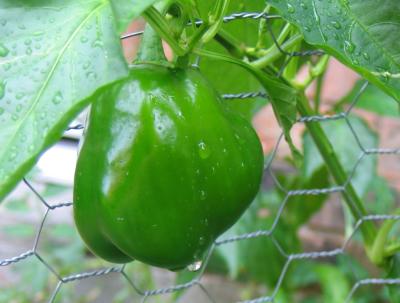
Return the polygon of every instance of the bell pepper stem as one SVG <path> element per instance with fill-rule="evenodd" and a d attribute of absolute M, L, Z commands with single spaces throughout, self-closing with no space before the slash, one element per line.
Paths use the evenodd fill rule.
<path fill-rule="evenodd" d="M 163 63 L 167 62 L 164 52 L 161 39 L 158 35 L 149 24 L 147 24 L 143 35 L 135 62 L 148 62 Z"/>

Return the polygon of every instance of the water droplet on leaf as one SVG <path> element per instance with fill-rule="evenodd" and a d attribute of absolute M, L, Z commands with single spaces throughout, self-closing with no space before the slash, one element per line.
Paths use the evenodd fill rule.
<path fill-rule="evenodd" d="M 295 7 L 292 5 L 288 3 L 287 6 L 287 11 L 292 14 L 295 13 Z"/>
<path fill-rule="evenodd" d="M 3 82 L 4 83 L 0 83 L 0 99 L 2 99 L 4 97 L 5 93 L 5 83 Z"/>
<path fill-rule="evenodd" d="M 345 49 L 348 53 L 352 53 L 354 52 L 356 47 L 355 46 L 353 43 L 347 40 L 345 42 L 344 40 L 344 45 Z"/>
<path fill-rule="evenodd" d="M 8 56 L 6 55 L 10 52 L 9 51 L 3 44 L 0 44 L 0 57 L 3 57 Z"/>
<path fill-rule="evenodd" d="M 63 100 L 63 97 L 61 92 L 59 90 L 54 96 L 52 100 L 53 104 L 58 105 L 56 104 L 60 104 Z"/>
<path fill-rule="evenodd" d="M 337 29 L 341 29 L 341 27 L 342 27 L 340 23 L 336 21 L 332 21 L 331 24 L 332 22 L 333 27 Z"/>

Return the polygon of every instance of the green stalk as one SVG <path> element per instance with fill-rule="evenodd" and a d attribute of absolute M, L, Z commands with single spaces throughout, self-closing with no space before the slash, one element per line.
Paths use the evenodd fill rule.
<path fill-rule="evenodd" d="M 269 65 L 283 55 L 284 54 L 280 51 L 276 45 L 272 46 L 272 47 L 265 51 L 264 56 L 252 62 L 251 61 L 251 65 L 256 68 L 261 69 Z M 287 41 L 283 44 L 281 45 L 281 49 L 285 50 L 285 51 L 291 48 L 297 44 L 297 43 L 301 42 L 303 38 L 300 34 L 298 34 L 293 36 Z"/>
<path fill-rule="evenodd" d="M 242 58 L 244 56 L 244 52 L 243 49 L 238 45 L 241 45 L 241 42 L 236 39 L 236 37 L 235 37 L 228 32 L 221 28 L 218 33 L 214 37 L 215 40 L 220 44 L 233 56 L 238 58 Z"/>
<path fill-rule="evenodd" d="M 218 0 L 216 1 L 215 6 L 212 13 L 209 17 L 209 21 L 210 27 L 207 32 L 203 35 L 202 39 L 202 43 L 206 43 L 212 39 L 217 33 L 221 27 L 223 23 L 223 17 L 226 13 L 230 2 L 230 0 Z"/>
<path fill-rule="evenodd" d="M 267 27 L 267 22 L 269 21 L 264 18 L 261 18 L 260 22 L 259 23 L 258 34 L 258 38 L 256 46 L 256 49 L 263 49 L 266 45 L 266 40 L 268 28 Z M 263 11 L 263 13 L 269 13 L 271 6 L 269 5 L 267 5 Z"/>
<path fill-rule="evenodd" d="M 168 62 L 165 56 L 163 48 L 161 39 L 149 24 L 147 24 L 143 35 L 140 44 L 138 52 L 137 57 L 134 63 L 154 63 L 167 64 Z"/>
<path fill-rule="evenodd" d="M 342 185 L 346 184 L 348 177 L 339 160 L 331 144 L 319 123 L 311 122 L 306 122 L 306 126 L 329 170 L 338 185 Z M 343 193 L 343 197 L 353 216 L 356 220 L 360 220 L 362 217 L 367 215 L 367 213 L 362 202 L 351 183 L 347 183 L 346 189 Z M 368 254 L 374 243 L 377 231 L 372 221 L 365 221 L 361 224 L 360 228 Z M 314 113 L 310 107 L 307 100 L 304 95 L 300 95 L 297 105 L 299 113 L 303 116 L 312 116 Z"/>
<path fill-rule="evenodd" d="M 144 11 L 143 16 L 146 20 L 159 35 L 163 39 L 167 42 L 177 56 L 185 55 L 186 51 L 181 47 L 171 34 L 171 30 L 168 24 L 164 18 L 160 13 L 155 7 L 151 6 L 146 10 Z"/>

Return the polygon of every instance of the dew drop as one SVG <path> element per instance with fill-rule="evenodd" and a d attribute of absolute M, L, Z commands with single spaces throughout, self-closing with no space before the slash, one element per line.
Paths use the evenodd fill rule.
<path fill-rule="evenodd" d="M 7 71 L 11 68 L 11 63 L 5 63 L 3 67 L 4 70 Z"/>
<path fill-rule="evenodd" d="M 198 151 L 200 158 L 205 159 L 206 159 L 210 156 L 211 152 L 209 148 L 206 144 L 205 142 L 201 141 L 198 145 L 199 149 Z"/>
<path fill-rule="evenodd" d="M 3 82 L 4 83 L 0 83 L 0 99 L 2 99 L 4 97 L 5 93 L 5 83 Z"/>
<path fill-rule="evenodd" d="M 44 32 L 42 31 L 37 31 L 33 32 L 33 35 L 36 36 L 40 36 L 44 34 Z"/>
<path fill-rule="evenodd" d="M 81 36 L 80 40 L 82 43 L 86 43 L 88 40 L 88 38 L 84 36 Z"/>
<path fill-rule="evenodd" d="M 306 32 L 310 32 L 311 30 L 311 28 L 307 26 L 304 27 L 304 28 Z"/>
<path fill-rule="evenodd" d="M 365 60 L 369 61 L 370 57 L 368 53 L 364 52 L 363 51 L 362 55 Z"/>
<path fill-rule="evenodd" d="M 97 75 L 93 72 L 88 72 L 87 74 L 86 72 L 86 77 L 89 79 L 96 79 L 97 77 Z"/>
<path fill-rule="evenodd" d="M 52 100 L 53 104 L 58 105 L 56 104 L 60 104 L 63 100 L 63 96 L 61 92 L 59 90 L 54 96 Z"/>
<path fill-rule="evenodd" d="M 24 44 L 28 46 L 29 45 L 32 43 L 32 40 L 28 38 L 28 40 L 27 38 L 24 42 Z"/>
<path fill-rule="evenodd" d="M 31 152 L 34 150 L 34 145 L 32 144 L 28 146 L 28 151 Z"/>
<path fill-rule="evenodd" d="M 20 100 L 21 99 L 25 96 L 25 94 L 21 92 L 20 92 L 16 94 L 16 99 Z"/>
<path fill-rule="evenodd" d="M 19 117 L 17 116 L 19 115 L 13 114 L 12 116 L 12 120 L 15 121 L 17 121 Z"/>
<path fill-rule="evenodd" d="M 16 152 L 12 152 L 10 155 L 9 160 L 14 160 L 16 158 L 17 154 Z"/>
<path fill-rule="evenodd" d="M 200 269 L 202 265 L 202 261 L 195 261 L 194 263 L 190 264 L 187 268 L 188 270 L 192 272 L 196 272 L 196 271 L 200 270 Z"/>
<path fill-rule="evenodd" d="M 353 53 L 355 50 L 355 45 L 351 42 L 347 40 L 345 42 L 344 40 L 344 44 L 345 50 L 349 53 Z"/>
<path fill-rule="evenodd" d="M 17 112 L 21 112 L 22 108 L 22 106 L 23 105 L 19 104 L 16 106 L 16 110 Z"/>
<path fill-rule="evenodd" d="M 334 28 L 337 29 L 341 29 L 341 27 L 342 27 L 340 23 L 336 21 L 332 21 L 331 23 Z"/>
<path fill-rule="evenodd" d="M 295 13 L 295 7 L 292 5 L 288 3 L 287 5 L 287 9 L 288 13 L 292 14 Z"/>
<path fill-rule="evenodd" d="M 203 190 L 201 190 L 200 193 L 200 198 L 201 200 L 205 200 L 207 196 L 205 191 Z"/>
<path fill-rule="evenodd" d="M 100 40 L 96 40 L 92 43 L 92 47 L 103 47 L 103 42 Z"/>
<path fill-rule="evenodd" d="M 32 54 L 32 50 L 29 46 L 26 50 L 26 52 L 24 52 L 28 55 L 31 55 Z"/>
<path fill-rule="evenodd" d="M 88 62 L 85 62 L 82 66 L 84 70 L 88 69 L 90 65 L 90 64 L 89 60 Z"/>
<path fill-rule="evenodd" d="M 308 8 L 306 4 L 303 2 L 301 2 L 300 5 L 301 8 L 306 9 Z"/>
<path fill-rule="evenodd" d="M 0 57 L 3 57 L 8 56 L 6 55 L 10 52 L 9 51 L 3 44 L 0 44 Z"/>

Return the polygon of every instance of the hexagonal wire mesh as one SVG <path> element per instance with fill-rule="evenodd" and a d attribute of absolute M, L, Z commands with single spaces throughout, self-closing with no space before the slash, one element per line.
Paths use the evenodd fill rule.
<path fill-rule="evenodd" d="M 179 284 L 169 287 L 150 290 L 141 290 L 131 278 L 126 270 L 126 265 L 109 267 L 96 270 L 69 275 L 64 275 L 58 271 L 56 267 L 50 263 L 38 248 L 38 244 L 42 234 L 44 226 L 49 214 L 60 208 L 71 208 L 72 202 L 51 204 L 25 179 L 23 181 L 28 188 L 40 201 L 45 207 L 45 212 L 40 222 L 32 248 L 16 256 L 0 260 L 0 266 L 6 267 L 30 258 L 36 258 L 56 278 L 56 284 L 49 299 L 43 298 L 49 302 L 55 302 L 57 296 L 61 296 L 60 291 L 64 286 L 72 282 L 116 273 L 121 276 L 140 298 L 140 302 L 145 302 L 151 297 L 168 294 L 188 289 L 197 286 L 204 294 L 204 298 L 210 302 L 218 302 L 218 298 L 212 296 L 202 282 L 202 278 L 212 253 L 217 247 L 238 241 L 249 241 L 254 238 L 263 237 L 268 237 L 279 252 L 286 259 L 276 284 L 268 295 L 240 302 L 244 303 L 273 302 L 284 280 L 291 263 L 295 261 L 308 259 L 315 260 L 338 256 L 345 254 L 351 240 L 359 230 L 361 225 L 368 221 L 400 220 L 400 215 L 381 215 L 373 214 L 361 217 L 355 224 L 351 233 L 340 247 L 330 250 L 295 253 L 288 253 L 281 246 L 274 232 L 286 205 L 291 197 L 298 196 L 304 197 L 301 203 L 307 203 L 307 196 L 323 195 L 336 193 L 343 194 L 346 190 L 357 168 L 363 159 L 375 155 L 400 155 L 400 148 L 370 148 L 363 146 L 362 141 L 358 135 L 349 118 L 350 113 L 367 87 L 368 83 L 364 83 L 358 93 L 353 99 L 351 104 L 346 111 L 332 115 L 300 117 L 297 122 L 298 124 L 307 123 L 323 123 L 327 121 L 338 120 L 344 121 L 358 145 L 352 148 L 360 150 L 359 156 L 345 183 L 328 188 L 287 190 L 279 184 L 271 169 L 271 164 L 275 157 L 283 135 L 281 134 L 277 143 L 264 169 L 271 174 L 277 187 L 285 193 L 285 197 L 279 207 L 272 225 L 268 228 L 234 236 L 228 238 L 223 236 L 214 243 L 196 276 L 187 283 Z M 346 302 L 350 302 L 358 289 L 367 285 L 400 285 L 400 278 L 385 279 L 381 278 L 364 278 L 356 281 L 347 295 Z M 252 13 L 242 12 L 225 17 L 225 22 L 241 19 L 251 18 L 256 19 L 263 18 L 267 19 L 280 18 L 278 16 L 261 13 Z M 263 92 L 247 92 L 236 94 L 225 94 L 222 98 L 229 99 L 267 97 Z M 322 51 L 307 51 L 303 52 L 284 53 L 290 57 L 299 56 L 322 55 Z M 124 39 L 142 34 L 142 32 L 135 32 L 120 37 Z M 270 28 L 270 33 L 280 51 L 284 52 L 279 46 Z M 83 125 L 75 125 L 68 129 L 82 129 Z M 265 262 L 274 262 L 274 260 L 265 260 Z M 22 286 L 17 283 L 16 288 Z"/>

